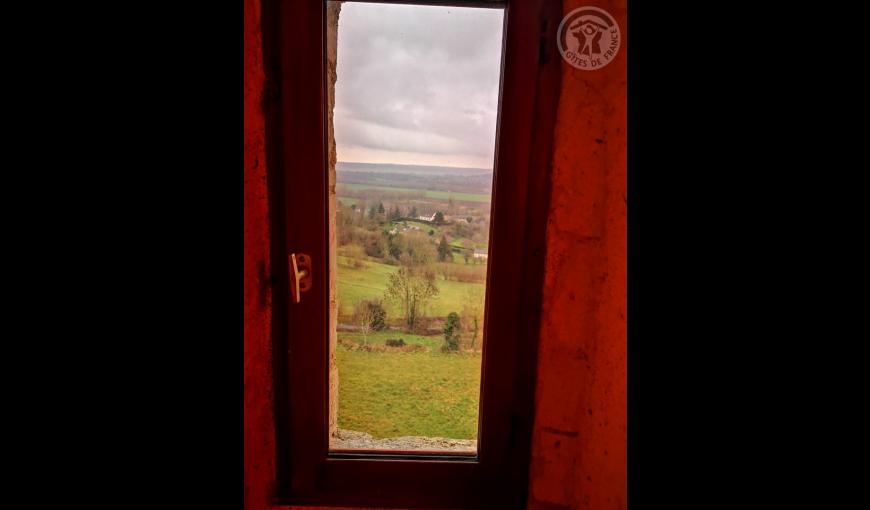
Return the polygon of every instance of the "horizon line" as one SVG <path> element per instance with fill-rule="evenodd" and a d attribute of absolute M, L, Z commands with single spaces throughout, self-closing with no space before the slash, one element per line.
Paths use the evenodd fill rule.
<path fill-rule="evenodd" d="M 431 167 L 436 168 L 449 168 L 472 169 L 480 170 L 493 171 L 493 168 L 479 167 L 450 166 L 446 165 L 425 165 L 415 164 L 393 163 L 376 163 L 356 161 L 338 161 L 337 159 L 336 164 L 341 163 L 361 164 L 374 165 L 386 165 L 409 166 Z"/>

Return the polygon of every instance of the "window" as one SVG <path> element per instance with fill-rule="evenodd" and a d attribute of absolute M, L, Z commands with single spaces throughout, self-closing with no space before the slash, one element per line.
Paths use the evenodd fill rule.
<path fill-rule="evenodd" d="M 441 452 L 475 455 L 477 447 L 481 362 L 484 352 L 485 298 L 495 141 L 502 57 L 503 9 L 361 3 L 329 2 L 328 12 L 339 12 L 336 37 L 328 34 L 326 43 L 328 90 L 327 110 L 329 151 L 337 155 L 327 170 L 335 175 L 334 221 L 335 287 L 331 288 L 336 339 L 330 355 L 336 361 L 330 385 L 339 396 L 331 401 L 330 451 L 385 450 Z"/>
<path fill-rule="evenodd" d="M 272 223 L 274 364 L 279 503 L 300 505 L 515 508 L 525 498 L 530 445 L 551 132 L 558 87 L 559 61 L 554 38 L 562 7 L 543 0 L 450 2 L 382 3 L 267 0 L 263 5 L 266 70 L 267 145 Z M 357 74 L 342 58 L 372 73 L 412 73 L 398 62 L 421 54 L 411 51 L 429 44 L 433 76 L 421 81 Z M 438 45 L 451 44 L 459 56 L 470 56 L 474 30 L 478 31 L 485 62 L 458 69 Z M 382 113 L 392 104 L 392 121 L 379 125 L 361 113 Z M 366 45 L 381 45 L 386 61 L 374 66 Z M 430 391 L 403 391 L 409 375 Z M 416 38 L 395 38 L 397 24 L 407 26 Z M 421 289 L 419 302 L 407 302 L 408 288 Z M 445 401 L 438 417 L 425 405 Z M 457 125 L 457 110 L 476 121 Z M 452 22 L 451 29 L 437 28 L 447 16 Z M 465 41 L 454 28 L 465 24 Z M 415 86 L 426 90 L 421 96 L 412 93 Z M 438 384 L 448 389 L 434 397 Z M 356 391 L 375 386 L 379 391 Z"/>

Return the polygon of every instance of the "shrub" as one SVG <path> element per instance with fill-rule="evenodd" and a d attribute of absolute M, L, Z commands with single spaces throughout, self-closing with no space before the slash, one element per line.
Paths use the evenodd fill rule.
<path fill-rule="evenodd" d="M 445 236 L 442 235 L 440 242 L 439 242 L 437 250 L 438 254 L 438 261 L 444 262 L 448 260 L 448 257 L 452 262 L 453 258 L 452 252 L 447 243 Z"/>
<path fill-rule="evenodd" d="M 367 255 L 378 258 L 383 258 L 387 250 L 386 243 L 382 236 L 376 234 L 374 235 L 370 235 L 366 241 L 364 250 Z"/>
<path fill-rule="evenodd" d="M 485 282 L 486 276 L 486 266 L 476 266 L 472 265 L 466 266 L 447 263 L 441 263 L 436 266 L 437 273 L 445 280 L 452 280 L 467 283 L 481 283 Z"/>
<path fill-rule="evenodd" d="M 371 327 L 373 331 L 383 331 L 386 327 L 386 321 L 387 313 L 380 301 L 370 301 L 367 305 L 371 311 Z"/>
<path fill-rule="evenodd" d="M 365 253 L 362 247 L 355 244 L 351 244 L 342 248 L 340 254 L 348 258 L 346 265 L 358 269 L 369 267 L 365 260 Z"/>
<path fill-rule="evenodd" d="M 396 244 L 391 243 L 389 249 L 389 253 L 391 257 L 396 260 L 399 260 L 401 256 L 402 252 L 401 248 Z"/>
<path fill-rule="evenodd" d="M 445 341 L 445 346 L 450 352 L 455 352 L 459 350 L 460 340 L 460 336 L 459 332 L 461 327 L 459 315 L 455 312 L 451 312 L 448 316 L 443 330 Z"/>

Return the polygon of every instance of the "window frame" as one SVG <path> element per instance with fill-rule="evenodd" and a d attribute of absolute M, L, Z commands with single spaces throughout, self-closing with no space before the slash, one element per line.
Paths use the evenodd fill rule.
<path fill-rule="evenodd" d="M 527 498 L 549 190 L 550 161 L 561 68 L 555 37 L 562 11 L 561 0 L 432 1 L 379 1 L 385 3 L 474 7 L 504 7 L 503 54 L 492 203 L 480 400 L 478 448 L 477 456 L 419 454 L 412 452 L 368 453 L 328 453 L 329 347 L 327 140 L 325 61 L 325 0 L 261 0 L 265 73 L 264 106 L 271 233 L 273 371 L 275 412 L 276 476 L 275 503 L 284 505 L 351 506 L 417 508 L 522 508 Z M 311 254 L 313 286 L 299 304 L 290 301 L 288 258 L 291 253 Z M 498 349 L 486 347 L 498 338 Z"/>

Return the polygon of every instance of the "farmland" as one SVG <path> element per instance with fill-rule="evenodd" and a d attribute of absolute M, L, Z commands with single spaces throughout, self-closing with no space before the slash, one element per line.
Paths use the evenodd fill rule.
<path fill-rule="evenodd" d="M 340 256 L 337 276 L 339 317 L 346 317 L 352 314 L 354 304 L 360 300 L 370 300 L 381 299 L 387 286 L 389 275 L 399 269 L 399 267 L 375 262 L 365 262 L 369 265 L 364 269 L 356 269 L 347 265 L 347 258 Z M 472 288 L 483 292 L 485 288 L 484 283 L 469 283 L 453 281 L 438 281 L 439 294 L 432 302 L 426 313 L 432 316 L 443 317 L 453 311 L 460 311 L 468 289 Z M 391 316 L 398 312 L 393 305 L 388 305 L 387 309 Z"/>
<path fill-rule="evenodd" d="M 485 249 L 488 243 L 491 174 L 483 169 L 345 163 L 338 166 L 336 217 L 337 258 L 336 291 L 338 332 L 336 352 L 339 386 L 338 427 L 370 434 L 375 438 L 418 436 L 476 439 L 482 351 L 486 263 L 471 256 L 474 249 Z M 412 219 L 440 214 L 435 220 L 419 221 Z M 399 346 L 387 345 L 388 340 L 402 341 Z"/>
<path fill-rule="evenodd" d="M 419 196 L 425 198 L 430 198 L 447 200 L 451 198 L 461 201 L 489 203 L 492 197 L 488 194 L 430 190 L 400 187 L 383 186 L 367 184 L 349 183 L 343 183 L 338 186 L 351 190 L 369 190 L 387 192 L 396 192 L 406 194 L 410 197 L 415 196 Z"/>

